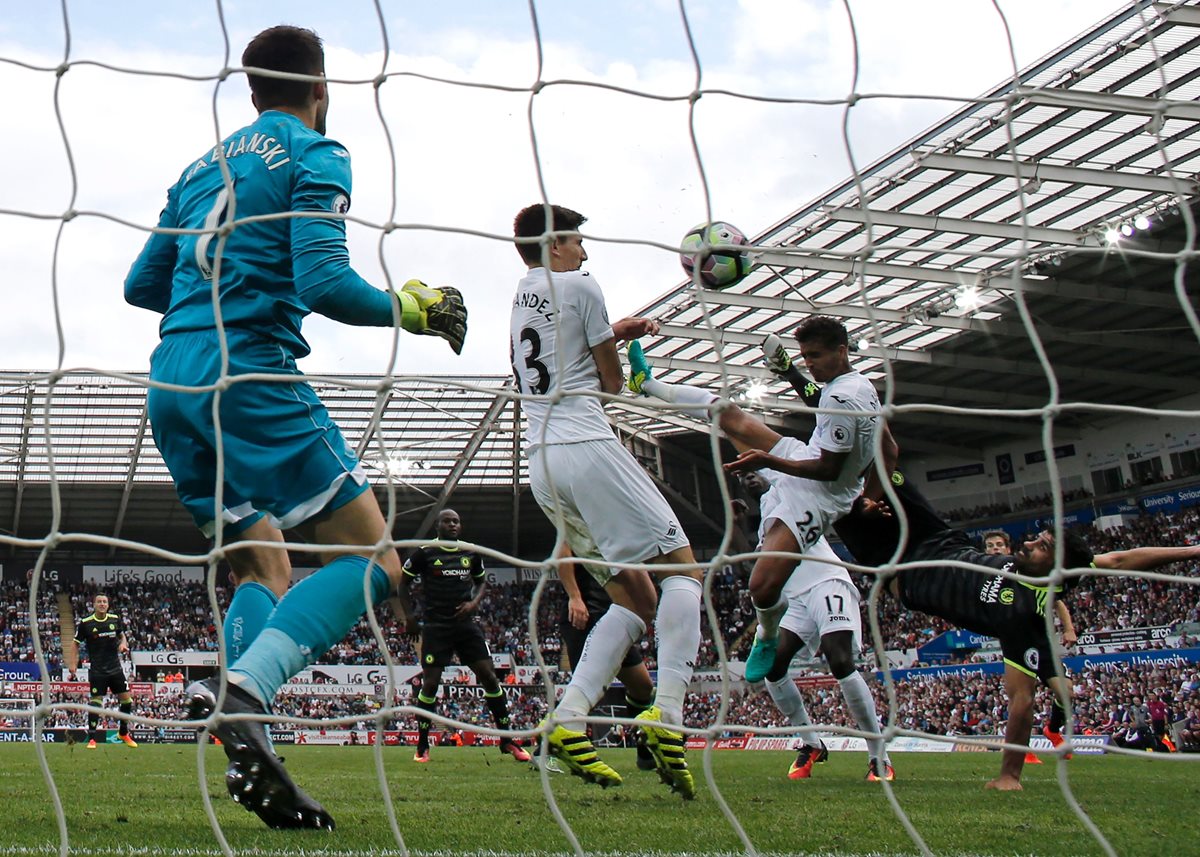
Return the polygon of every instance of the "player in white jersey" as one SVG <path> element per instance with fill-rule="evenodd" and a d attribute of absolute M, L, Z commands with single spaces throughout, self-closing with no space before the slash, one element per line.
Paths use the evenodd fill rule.
<path fill-rule="evenodd" d="M 808 558 L 797 563 L 782 592 L 788 606 L 780 621 L 779 640 L 773 664 L 765 677 L 766 688 L 776 706 L 799 731 L 802 743 L 788 773 L 789 780 L 810 778 L 813 765 L 826 759 L 826 747 L 812 728 L 800 691 L 788 673 L 792 660 L 799 652 L 810 658 L 823 656 L 860 731 L 879 734 L 880 726 L 873 697 L 861 673 L 855 667 L 855 655 L 861 647 L 862 628 L 859 591 L 823 536 L 806 550 Z M 797 513 L 791 502 L 805 495 L 790 490 L 801 480 L 766 469 L 740 474 L 741 483 L 751 496 L 758 497 L 760 508 L 759 546 L 776 522 L 795 531 Z M 882 738 L 869 738 L 868 780 L 894 779 L 894 772 Z M 816 454 L 802 441 L 786 437 L 780 441 L 780 454 L 796 459 Z"/>
<path fill-rule="evenodd" d="M 789 491 L 800 496 L 792 503 L 798 516 L 792 526 L 774 525 L 764 538 L 764 551 L 797 553 L 808 549 L 842 517 L 863 492 L 865 477 L 877 475 L 873 463 L 877 432 L 884 431 L 883 448 L 893 460 L 883 462 L 885 474 L 892 469 L 896 447 L 878 417 L 880 405 L 872 384 L 850 367 L 847 330 L 838 320 L 823 315 L 807 318 L 795 332 L 808 373 L 825 387 L 820 400 L 821 411 L 809 446 L 815 454 L 799 459 L 789 458 L 781 444 L 783 437 L 735 405 L 722 406 L 717 423 L 737 448 L 740 457 L 724 466 L 731 473 L 767 468 L 801 478 Z M 761 632 L 747 661 L 746 678 L 751 681 L 763 680 L 774 664 L 779 622 L 788 605 L 781 592 L 795 565 L 783 557 L 760 557 L 754 565 L 749 585 Z M 638 342 L 630 345 L 630 390 L 665 399 L 703 416 L 717 398 L 707 391 L 686 385 L 670 385 L 652 378 Z"/>
<path fill-rule="evenodd" d="M 526 443 L 532 492 L 546 515 L 560 526 L 575 557 L 625 564 L 696 564 L 688 540 L 671 509 L 644 470 L 615 437 L 598 394 L 619 392 L 624 381 L 615 342 L 657 332 L 658 323 L 646 318 L 628 318 L 609 324 L 603 293 L 593 277 L 579 268 L 588 257 L 577 231 L 586 218 L 568 208 L 538 204 L 523 209 L 513 221 L 517 249 L 530 270 L 517 286 L 511 317 L 511 361 L 527 414 Z M 668 726 L 683 724 L 683 704 L 700 643 L 701 572 L 695 568 L 660 572 L 661 601 L 648 571 L 586 565 L 604 587 L 614 604 L 592 630 L 555 713 L 560 724 L 547 735 L 548 748 L 575 774 L 606 787 L 621 784 L 621 775 L 599 759 L 584 731 L 584 719 L 614 677 L 629 647 L 641 638 L 651 620 L 656 621 L 658 682 L 655 705 L 637 717 L 663 781 L 690 800 L 696 791 L 685 762 L 683 734 Z"/>

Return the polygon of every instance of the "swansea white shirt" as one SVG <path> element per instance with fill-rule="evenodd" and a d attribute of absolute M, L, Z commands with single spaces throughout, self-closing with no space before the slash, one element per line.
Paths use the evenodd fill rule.
<path fill-rule="evenodd" d="M 531 269 L 518 285 L 513 301 L 510 329 L 513 372 L 522 393 L 543 396 L 561 392 L 600 392 L 600 377 L 590 348 L 614 337 L 601 289 L 593 276 L 584 271 L 555 272 L 539 267 Z M 558 444 L 614 438 L 599 398 L 589 395 L 571 395 L 552 405 L 548 399 L 526 399 L 523 403 L 527 418 L 525 441 L 528 452 L 544 444 Z"/>
<path fill-rule="evenodd" d="M 831 409 L 836 412 L 819 414 L 810 441 L 811 447 L 832 452 L 849 453 L 838 480 L 820 483 L 829 503 L 826 509 L 835 520 L 849 511 L 854 501 L 862 492 L 864 471 L 874 460 L 875 437 L 880 427 L 880 403 L 873 385 L 859 372 L 850 372 L 833 379 L 822 391 L 819 406 L 823 409 Z"/>

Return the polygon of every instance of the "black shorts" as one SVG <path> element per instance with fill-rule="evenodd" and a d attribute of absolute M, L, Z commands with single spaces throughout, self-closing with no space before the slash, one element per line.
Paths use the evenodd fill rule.
<path fill-rule="evenodd" d="M 109 673 L 97 673 L 89 671 L 90 696 L 94 698 L 103 696 L 109 691 L 116 695 L 127 693 L 129 689 L 126 677 L 123 672 Z"/>
<path fill-rule="evenodd" d="M 560 623 L 560 632 L 563 643 L 566 648 L 572 670 L 577 666 L 582 655 L 584 645 L 588 635 L 600 617 L 593 614 L 586 627 L 581 630 L 566 622 Z M 628 649 L 620 665 L 620 669 L 636 666 L 643 662 L 639 641 Z"/>
<path fill-rule="evenodd" d="M 421 638 L 421 662 L 424 667 L 449 665 L 453 663 L 456 653 L 460 664 L 467 665 L 482 660 L 491 660 L 491 654 L 481 627 L 475 621 L 469 620 L 433 623 L 424 625 Z"/>

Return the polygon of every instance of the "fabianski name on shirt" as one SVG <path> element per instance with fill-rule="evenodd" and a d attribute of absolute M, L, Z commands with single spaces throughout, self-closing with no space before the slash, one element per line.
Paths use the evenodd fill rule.
<path fill-rule="evenodd" d="M 253 154 L 261 157 L 268 170 L 274 170 L 291 161 L 285 147 L 272 136 L 256 132 L 249 135 L 243 135 L 226 141 L 224 145 L 224 155 L 227 160 L 246 154 Z M 197 171 L 218 161 L 223 147 L 214 147 L 208 160 L 201 158 L 188 172 L 186 178 L 190 179 Z"/>

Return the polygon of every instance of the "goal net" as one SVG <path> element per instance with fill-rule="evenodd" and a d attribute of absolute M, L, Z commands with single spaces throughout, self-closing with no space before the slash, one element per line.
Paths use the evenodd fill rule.
<path fill-rule="evenodd" d="M 450 774 L 414 781 L 392 747 L 415 734 L 418 652 L 388 611 L 373 612 L 279 695 L 270 729 L 298 743 L 371 744 L 372 761 L 353 772 L 384 838 L 350 838 L 346 851 L 407 850 L 414 831 L 427 852 L 779 852 L 815 846 L 830 854 L 1043 852 L 1046 841 L 971 832 L 947 806 L 986 779 L 948 751 L 1027 750 L 1004 735 L 1014 692 L 996 641 L 903 609 L 862 560 L 835 546 L 862 589 L 863 673 L 881 724 L 864 730 L 815 651 L 790 672 L 841 778 L 863 778 L 840 761 L 886 739 L 899 773 L 861 814 L 859 793 L 831 792 L 829 819 L 870 817 L 817 840 L 802 826 L 773 829 L 799 799 L 767 785 L 759 761 L 775 750 L 779 786 L 801 728 L 744 677 L 756 621 L 746 581 L 762 550 L 739 548 L 735 501 L 748 499 L 722 467 L 732 456 L 719 421 L 732 403 L 778 434 L 806 438 L 829 403 L 808 403 L 764 361 L 764 340 L 775 334 L 804 370 L 792 333 L 803 317 L 828 314 L 846 325 L 854 367 L 872 383 L 901 452 L 899 469 L 969 536 L 1051 532 L 1058 548 L 1038 616 L 1058 674 L 1075 686 L 1060 730 L 1050 729 L 1051 693 L 1037 690 L 1029 765 L 1048 763 L 1033 792 L 1064 807 L 1089 854 L 1135 851 L 1139 840 L 1091 802 L 1087 780 L 1124 772 L 1085 768 L 1090 751 L 1176 769 L 1189 755 L 1163 751 L 1197 732 L 1195 564 L 1092 568 L 1081 604 L 1060 593 L 1084 574 L 1063 564 L 1067 531 L 1083 527 L 1097 555 L 1196 542 L 1200 333 L 1193 294 L 1200 2 L 866 3 L 491 4 L 327 7 L 267 3 L 187 10 L 134 1 L 101 10 L 85 3 L 27 4 L 0 27 L 0 76 L 12 97 L 0 244 L 9 267 L 0 433 L 11 490 L 5 495 L 3 661 L 37 660 L 45 682 L 0 680 L 0 732 L 61 727 L 97 710 L 51 643 L 64 616 L 81 619 L 102 567 L 149 565 L 169 570 L 121 588 L 130 636 L 154 635 L 135 688 L 131 733 L 147 746 L 184 735 L 182 686 L 153 652 L 184 652 L 187 670 L 211 669 L 229 596 L 224 531 L 201 551 L 149 431 L 146 368 L 162 316 L 124 304 L 118 290 L 180 171 L 202 151 L 224 172 L 233 153 L 218 144 L 254 116 L 239 54 L 254 33 L 288 18 L 324 37 L 330 133 L 354 157 L 355 191 L 339 210 L 354 267 L 376 286 L 397 288 L 411 277 L 461 288 L 470 313 L 466 350 L 454 359 L 438 339 L 309 316 L 301 371 L 333 415 L 377 489 L 397 548 L 429 546 L 439 509 L 463 510 L 467 541 L 508 577 L 486 608 L 518 621 L 482 620 L 521 690 L 506 689 L 513 729 L 495 729 L 482 691 L 444 692 L 432 717 L 437 736 L 538 739 L 559 724 L 553 713 L 569 678 L 559 620 L 571 610 L 558 580 L 560 549 L 574 536 L 560 510 L 539 518 L 521 438 L 531 404 L 574 398 L 514 382 L 508 330 L 512 286 L 524 271 L 512 248 L 512 215 L 530 203 L 560 203 L 588 214 L 583 244 L 612 316 L 654 319 L 641 341 L 655 380 L 717 395 L 709 410 L 624 394 L 601 395 L 613 430 L 678 512 L 703 572 L 702 638 L 681 725 L 699 801 L 682 809 L 641 782 L 626 789 L 655 803 L 617 838 L 608 816 L 636 810 L 538 763 L 536 796 L 557 827 L 553 846 L 501 821 L 437 837 L 408 795 L 421 790 L 455 795 Z M 693 225 L 718 221 L 743 229 L 753 270 L 728 288 L 707 289 L 679 269 L 680 240 Z M 13 848 L 70 852 L 91 835 L 62 798 L 72 770 L 40 742 L 34 750 L 50 813 Z M 202 809 L 185 847 L 240 851 L 214 772 L 224 757 L 199 745 L 191 794 Z M 604 756 L 632 768 L 637 723 L 614 696 L 591 718 Z M 239 220 L 235 207 L 200 231 L 218 261 L 229 233 L 291 214 Z M 366 662 L 378 671 L 350 692 L 328 690 L 327 677 Z M 312 787 L 336 812 L 338 770 L 311 765 Z M 1065 641 L 1054 617 L 1061 600 L 1089 623 Z M 993 567 L 997 596 L 1040 581 Z M 49 575 L 62 564 L 83 568 L 74 590 Z M 662 627 L 637 644 L 652 667 Z M 871 472 L 889 483 L 880 439 Z M 299 555 L 314 548 L 288 530 L 286 546 Z M 225 364 L 217 399 L 238 385 Z M 990 781 L 1002 762 L 983 752 Z"/>

